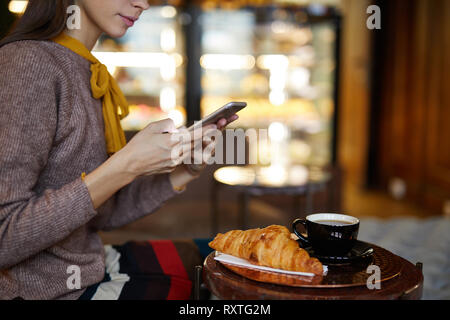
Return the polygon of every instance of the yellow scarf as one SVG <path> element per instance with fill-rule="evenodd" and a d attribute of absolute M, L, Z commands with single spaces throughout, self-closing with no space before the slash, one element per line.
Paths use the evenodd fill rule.
<path fill-rule="evenodd" d="M 108 71 L 106 67 L 96 58 L 92 54 L 81 42 L 63 33 L 51 40 L 71 50 L 91 62 L 91 86 L 92 94 L 95 99 L 102 99 L 102 106 L 105 129 L 105 135 L 107 151 L 110 156 L 120 150 L 126 143 L 125 135 L 120 123 L 120 120 L 127 116 L 129 112 L 128 105 L 126 99 L 115 80 Z"/>

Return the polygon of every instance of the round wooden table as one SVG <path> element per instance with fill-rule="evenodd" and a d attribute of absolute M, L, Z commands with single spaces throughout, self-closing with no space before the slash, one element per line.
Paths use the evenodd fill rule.
<path fill-rule="evenodd" d="M 210 292 L 220 299 L 231 300 L 280 300 L 306 300 L 330 299 L 335 300 L 352 300 L 356 299 L 371 300 L 392 300 L 396 299 L 417 300 L 422 297 L 423 281 L 422 266 L 420 262 L 414 265 L 408 261 L 380 247 L 373 245 L 374 251 L 374 261 L 381 265 L 379 269 L 388 268 L 390 273 L 396 268 L 396 276 L 388 278 L 380 283 L 379 289 L 370 289 L 365 285 L 343 287 L 339 286 L 321 287 L 296 287 L 262 282 L 251 280 L 236 273 L 214 259 L 215 253 L 214 251 L 205 259 L 203 269 L 203 281 Z M 337 271 L 333 271 L 334 277 Z"/>

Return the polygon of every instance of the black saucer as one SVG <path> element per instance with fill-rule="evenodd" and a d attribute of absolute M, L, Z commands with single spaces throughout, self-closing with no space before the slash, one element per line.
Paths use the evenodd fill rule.
<path fill-rule="evenodd" d="M 315 253 L 311 247 L 302 248 L 308 252 L 310 256 L 319 259 L 322 263 L 330 265 L 335 264 L 344 264 L 365 262 L 371 258 L 373 254 L 374 250 L 372 246 L 368 243 L 361 241 L 357 240 L 352 250 L 347 254 L 343 256 L 323 256 Z"/>

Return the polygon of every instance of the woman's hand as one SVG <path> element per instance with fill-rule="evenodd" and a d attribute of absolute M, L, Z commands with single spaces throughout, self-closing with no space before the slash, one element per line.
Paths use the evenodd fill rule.
<path fill-rule="evenodd" d="M 100 166 L 89 174 L 85 176 L 84 182 L 89 192 L 94 208 L 97 209 L 116 192 L 140 176 L 150 175 L 173 172 L 183 161 L 186 156 L 173 151 L 175 147 L 186 147 L 190 148 L 192 141 L 196 141 L 193 136 L 192 139 L 181 140 L 172 120 L 168 119 L 152 123 L 135 135 L 131 141 L 123 148 L 110 157 Z M 176 184 L 170 175 L 171 182 L 174 187 Z"/>
<path fill-rule="evenodd" d="M 194 177 L 198 177 L 205 168 L 206 168 L 208 160 L 215 155 L 215 141 L 211 141 L 211 139 L 205 139 L 210 141 L 203 143 L 203 148 L 209 147 L 211 151 L 208 159 L 202 158 L 202 164 L 184 164 L 185 169 L 190 175 Z M 220 119 L 217 123 L 217 130 L 223 131 L 228 124 L 235 121 L 239 118 L 238 115 L 235 114 L 228 119 L 224 118 Z M 208 130 L 204 127 L 203 137 L 208 136 Z"/>
<path fill-rule="evenodd" d="M 191 141 L 183 141 L 177 134 L 178 131 L 171 119 L 167 119 L 155 122 L 150 124 L 134 136 L 125 147 L 113 156 L 120 157 L 126 163 L 128 172 L 135 177 L 146 175 L 152 175 L 173 172 L 175 168 L 181 164 L 185 157 L 184 155 L 173 152 L 174 148 L 183 148 L 183 143 L 191 143 Z M 202 137 L 196 139 L 192 136 L 194 143 Z"/>
<path fill-rule="evenodd" d="M 227 119 L 223 118 L 218 121 L 217 124 L 217 128 L 222 131 L 224 130 L 227 125 L 237 120 L 240 117 L 236 114 L 234 114 L 234 115 Z"/>
<path fill-rule="evenodd" d="M 197 177 L 192 174 L 186 169 L 186 165 L 181 165 L 186 157 L 191 155 L 191 153 L 173 152 L 176 151 L 190 149 L 202 143 L 204 136 L 196 137 L 193 132 L 190 139 L 180 139 L 180 135 L 172 120 L 168 119 L 152 123 L 135 135 L 131 141 L 123 148 L 113 155 L 104 163 L 92 172 L 85 176 L 84 182 L 89 192 L 94 208 L 97 209 L 116 192 L 139 176 L 166 173 L 170 173 L 169 178 L 174 188 L 178 190 Z M 217 128 L 223 130 L 227 124 L 237 119 L 236 115 L 228 119 L 221 119 L 217 124 Z M 205 167 L 202 163 L 199 173 Z M 209 131 L 205 127 L 205 132 Z"/>

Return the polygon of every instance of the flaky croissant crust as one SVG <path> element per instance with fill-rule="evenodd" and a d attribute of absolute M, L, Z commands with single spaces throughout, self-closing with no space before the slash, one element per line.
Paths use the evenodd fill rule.
<path fill-rule="evenodd" d="M 320 261 L 315 258 L 311 258 L 305 250 L 299 247 L 298 243 L 292 239 L 289 231 L 286 227 L 277 225 L 272 225 L 262 229 L 236 230 L 230 231 L 224 234 L 219 233 L 209 245 L 212 248 L 223 253 L 228 254 L 245 259 L 254 264 L 264 266 L 291 271 L 306 272 L 313 273 L 319 275 L 323 274 L 323 267 Z"/>

